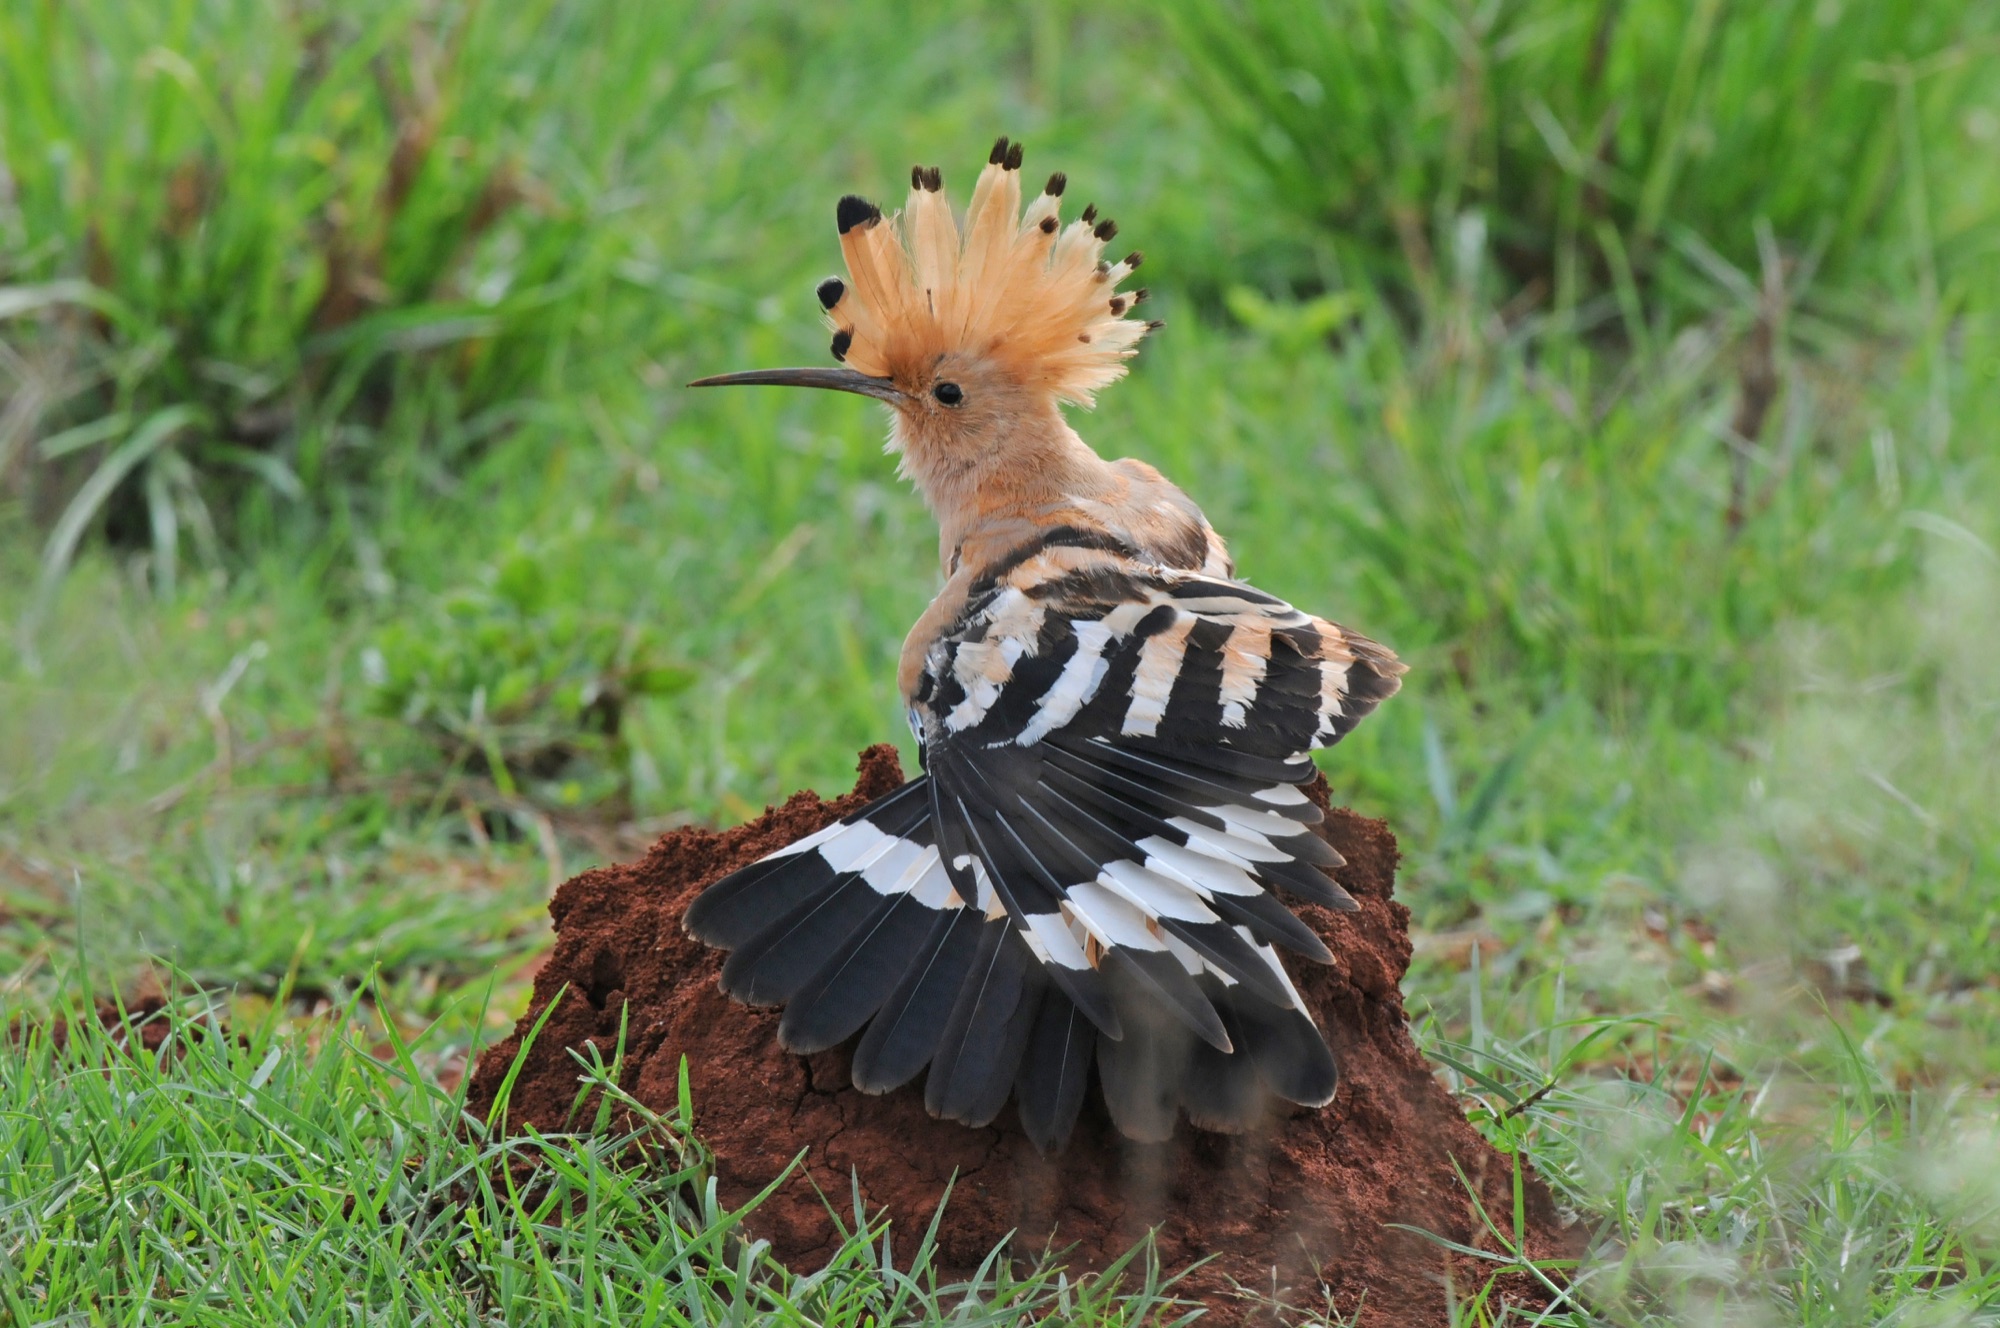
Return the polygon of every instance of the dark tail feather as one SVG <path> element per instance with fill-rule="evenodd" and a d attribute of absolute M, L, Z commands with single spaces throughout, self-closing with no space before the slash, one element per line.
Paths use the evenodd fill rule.
<path fill-rule="evenodd" d="M 1179 1091 L 1196 1038 L 1181 1025 L 1167 1020 L 1126 1017 L 1124 1039 L 1098 1039 L 1097 1063 L 1107 1109 L 1120 1132 L 1139 1142 L 1163 1142 L 1171 1137 L 1178 1112 Z"/>
<path fill-rule="evenodd" d="M 1185 943 L 1204 959 L 1268 1001 L 1282 1005 L 1290 1003 L 1291 996 L 1284 984 L 1263 957 L 1234 927 L 1222 922 L 1189 922 L 1161 916 L 1158 922 L 1163 931 Z M 1197 987 L 1206 992 L 1210 986 L 1220 987 L 1205 975 L 1195 980 Z"/>
<path fill-rule="evenodd" d="M 1185 1027 L 1211 1045 L 1227 1049 L 1228 1036 L 1216 1012 L 1177 958 L 1167 951 L 1142 951 L 1115 945 L 1106 951 L 1111 967 L 1128 983 L 1133 996 L 1118 1002 L 1122 1019 L 1134 1009 L 1154 1009 L 1178 1019 Z"/>
<path fill-rule="evenodd" d="M 813 848 L 781 857 L 761 859 L 711 884 L 687 907 L 682 922 L 688 932 L 707 945 L 734 951 L 811 897 L 819 895 L 836 875 L 832 866 Z M 919 777 L 886 795 L 840 823 L 846 826 L 865 819 L 891 835 L 904 836 L 921 825 L 929 813 L 928 779 Z"/>
<path fill-rule="evenodd" d="M 996 829 L 1017 856 L 1023 870 L 1032 871 L 1053 882 L 1060 867 L 1081 865 L 1094 873 L 1097 863 L 1071 842 L 1030 803 L 1023 800 L 1021 816 L 997 820 Z M 1044 971 L 1104 1035 L 1115 1038 L 1123 1034 L 1105 982 L 1095 968 L 1073 969 L 1057 964 L 1043 965 Z"/>
<path fill-rule="evenodd" d="M 1176 1015 L 1163 1007 L 1154 989 L 1144 983 L 1129 966 L 1116 965 L 1111 968 L 1114 994 L 1126 1032 L 1119 1041 L 1099 1037 L 1096 1062 L 1107 1108 L 1119 1132 L 1141 1142 L 1162 1142 L 1171 1137 L 1179 1111 L 1180 1090 L 1194 1047 L 1202 1042 Z M 1207 1009 L 1207 999 L 1184 973 L 1189 989 L 1198 995 Z"/>
<path fill-rule="evenodd" d="M 920 952 L 938 914 L 906 895 L 884 897 L 851 938 L 793 995 L 778 1028 L 780 1044 L 797 1054 L 810 1054 L 839 1044 L 863 1026 L 883 1005 L 904 974 L 911 955 Z"/>
<path fill-rule="evenodd" d="M 1301 1105 L 1318 1107 L 1332 1100 L 1338 1084 L 1338 1070 L 1333 1054 L 1310 1017 L 1298 1009 L 1280 1009 L 1248 995 L 1230 992 L 1223 995 L 1233 1032 L 1240 1035 L 1239 1048 L 1246 1053 L 1266 1087 L 1278 1096 Z"/>
<path fill-rule="evenodd" d="M 1180 1101 L 1191 1123 L 1199 1128 L 1224 1133 L 1241 1133 L 1253 1127 L 1263 1114 L 1266 1092 L 1254 1061 L 1246 1049 L 1247 1039 L 1235 1014 L 1235 1005 L 1249 995 L 1232 1000 L 1220 981 L 1206 975 L 1199 981 L 1214 1003 L 1238 1050 L 1226 1055 L 1205 1044 L 1193 1045 L 1180 1084 Z"/>
<path fill-rule="evenodd" d="M 1274 836 L 1270 839 L 1274 846 L 1292 854 L 1295 859 L 1318 867 L 1335 868 L 1345 865 L 1345 858 L 1312 828 L 1306 827 L 1296 834 L 1288 836 Z"/>
<path fill-rule="evenodd" d="M 955 1070 L 953 1092 L 964 1096 L 956 1115 L 949 1117 L 975 1127 L 989 1124 L 1004 1108 L 1014 1088 L 1045 994 L 1060 994 L 1047 982 L 1038 965 L 1029 963 L 1025 970 L 1023 991 L 1003 1030 L 997 1032 L 992 1054 L 975 1058 L 962 1055 Z"/>
<path fill-rule="evenodd" d="M 1151 813 L 1135 811 L 1125 815 L 1102 810 L 1114 802 L 1108 794 L 1086 788 L 1074 777 L 1051 767 L 1054 780 L 1037 793 L 1047 808 L 1038 808 L 1024 797 L 1023 805 L 1047 826 L 1066 825 L 1101 847 L 1096 862 L 1109 861 L 1108 853 L 1143 862 L 1147 856 L 1134 837 L 1163 832 L 1177 841 L 1179 833 Z M 1331 962 L 1332 957 L 1315 933 L 1280 901 L 1266 891 L 1253 895 L 1218 895 L 1209 901 L 1210 907 L 1231 922 L 1247 925 L 1260 940 L 1278 944 L 1321 962 Z M 1258 863 L 1259 868 L 1275 864 L 1309 872 L 1312 868 L 1296 863 L 1273 864 Z M 1300 838 L 1325 846 L 1319 838 L 1307 830 Z"/>
<path fill-rule="evenodd" d="M 1266 880 L 1302 896 L 1310 901 L 1340 912 L 1351 912 L 1359 909 L 1359 903 L 1336 882 L 1326 875 L 1319 865 L 1303 861 L 1289 861 L 1280 863 L 1258 863 L 1258 874 Z"/>
<path fill-rule="evenodd" d="M 809 850 L 782 858 L 756 862 L 710 885 L 689 905 L 682 919 L 685 929 L 704 944 L 733 951 L 789 911 L 823 892 L 837 874 L 817 853 Z"/>
<path fill-rule="evenodd" d="M 1320 963 L 1331 963 L 1333 958 L 1323 941 L 1283 903 L 1270 894 L 1261 892 L 1254 895 L 1215 894 L 1207 901 L 1212 909 L 1227 921 L 1246 926 L 1260 939 L 1285 948 Z"/>
<path fill-rule="evenodd" d="M 983 921 L 968 908 L 956 908 L 938 915 L 928 935 L 915 951 L 899 982 L 869 1025 L 855 1051 L 852 1066 L 852 1082 L 863 1092 L 880 1094 L 892 1090 L 914 1077 L 933 1057 L 942 1030 L 978 947 Z"/>
<path fill-rule="evenodd" d="M 1027 1029 L 1015 1037 L 1012 1025 L 1024 997 L 1026 976 L 1032 957 L 1004 917 L 984 922 L 978 948 L 939 1039 L 926 1082 L 926 1108 L 935 1116 L 982 1124 L 977 1118 L 986 1101 L 989 1081 L 1003 1075 L 1001 1100 L 984 1119 L 988 1121 L 1005 1101 L 1005 1088 L 1011 1085 Z M 1001 1065 L 1011 1048 L 1015 1061 Z"/>
<path fill-rule="evenodd" d="M 823 894 L 806 902 L 734 950 L 723 966 L 721 978 L 724 991 L 750 1005 L 771 1005 L 789 1000 L 819 970 L 828 954 L 840 951 L 879 904 L 881 897 L 856 874 L 840 876 Z"/>
<path fill-rule="evenodd" d="M 1018 1110 L 1024 1131 L 1042 1154 L 1055 1153 L 1064 1147 L 1074 1127 L 1087 1093 L 1090 1066 L 1098 1034 L 1092 1022 L 1059 990 L 1051 989 L 1044 995 L 1021 1064 L 1016 1088 Z"/>

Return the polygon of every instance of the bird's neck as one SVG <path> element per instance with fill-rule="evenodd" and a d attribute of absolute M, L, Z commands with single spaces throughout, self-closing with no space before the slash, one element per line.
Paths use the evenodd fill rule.
<path fill-rule="evenodd" d="M 947 573 L 1005 554 L 1042 526 L 1063 521 L 1079 504 L 1099 500 L 1119 487 L 1116 473 L 1065 422 L 1051 402 L 1046 412 L 1016 416 L 990 429 L 972 446 L 930 447 L 925 439 L 903 438 L 903 471 L 917 486 L 940 524 L 940 555 Z"/>

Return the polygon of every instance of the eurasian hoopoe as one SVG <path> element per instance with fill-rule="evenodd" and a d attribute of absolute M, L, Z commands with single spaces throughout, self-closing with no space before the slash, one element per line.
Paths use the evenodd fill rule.
<path fill-rule="evenodd" d="M 1334 743 L 1398 686 L 1404 667 L 1387 649 L 1238 581 L 1222 541 L 1188 497 L 1143 461 L 1104 461 L 1064 422 L 1059 403 L 1082 405 L 1119 376 L 1152 324 L 1129 316 L 1147 293 L 1118 291 L 1142 257 L 1102 258 L 1117 228 L 1090 208 L 1063 226 L 1061 173 L 1021 210 L 1021 147 L 1001 138 L 977 180 L 962 239 L 935 168 L 915 168 L 906 210 L 892 218 L 858 196 L 842 197 L 836 213 L 848 278 L 828 277 L 817 289 L 843 366 L 724 374 L 693 385 L 786 384 L 860 392 L 892 407 L 891 447 L 937 517 L 945 584 L 905 640 L 898 678 L 926 773 L 850 817 L 710 886 L 686 912 L 688 930 L 729 954 L 721 985 L 750 1005 L 785 1004 L 778 1040 L 798 1054 L 828 1049 L 859 1032 L 851 1078 L 863 1092 L 889 1092 L 929 1067 L 924 1100 L 931 1114 L 983 1126 L 1014 1096 L 1024 1128 L 1042 1149 L 1061 1148 L 1076 1121 L 1094 1062 L 1113 1122 L 1135 1140 L 1167 1139 L 1181 1108 L 1201 1128 L 1240 1132 L 1263 1112 L 1267 1094 L 1317 1107 L 1334 1095 L 1336 1064 L 1273 946 L 1326 963 L 1330 952 L 1273 890 L 1341 910 L 1355 903 L 1325 872 L 1343 861 L 1312 829 L 1321 814 L 1297 787 L 1315 775 L 1308 751 Z"/>

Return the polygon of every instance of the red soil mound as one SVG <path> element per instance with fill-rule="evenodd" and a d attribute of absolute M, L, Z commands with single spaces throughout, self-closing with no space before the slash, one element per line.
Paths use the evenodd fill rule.
<path fill-rule="evenodd" d="M 558 941 L 516 1035 L 481 1058 L 471 1092 L 473 1111 L 486 1111 L 527 1030 L 564 983 L 570 993 L 543 1028 L 510 1100 L 511 1124 L 561 1130 L 578 1085 L 570 1048 L 592 1040 L 608 1054 L 623 1010 L 628 1021 L 628 1092 L 665 1112 L 674 1109 L 680 1057 L 688 1057 L 698 1132 L 715 1154 L 724 1202 L 741 1205 L 806 1148 L 811 1181 L 844 1208 L 854 1172 L 871 1207 L 888 1209 L 904 1231 L 923 1228 L 955 1172 L 939 1253 L 944 1272 L 963 1275 L 1012 1230 L 1019 1250 L 1033 1255 L 1052 1238 L 1073 1268 L 1104 1267 L 1157 1224 L 1160 1259 L 1169 1272 L 1215 1254 L 1179 1287 L 1211 1306 L 1205 1323 L 1249 1322 L 1265 1313 L 1234 1294 L 1234 1283 L 1301 1308 L 1334 1306 L 1384 1328 L 1445 1323 L 1448 1278 L 1462 1295 L 1482 1284 L 1487 1266 L 1387 1224 L 1407 1224 L 1474 1247 L 1493 1248 L 1452 1161 L 1476 1184 L 1487 1212 L 1506 1230 L 1513 1214 L 1512 1165 L 1472 1129 L 1409 1038 L 1398 985 L 1410 957 L 1406 909 L 1391 899 L 1398 849 L 1385 825 L 1334 808 L 1323 829 L 1350 864 L 1337 875 L 1362 906 L 1349 916 L 1303 908 L 1338 960 L 1334 967 L 1296 964 L 1297 983 L 1329 1037 L 1343 1074 L 1336 1100 L 1324 1110 L 1289 1108 L 1260 1133 L 1230 1138 L 1183 1127 L 1168 1145 L 1136 1146 L 1115 1133 L 1094 1088 L 1070 1145 L 1058 1158 L 1041 1158 L 1006 1111 L 990 1128 L 974 1129 L 926 1116 L 919 1085 L 876 1098 L 850 1087 L 846 1048 L 800 1059 L 777 1046 L 778 1010 L 752 1010 L 726 999 L 716 984 L 722 957 L 684 934 L 681 913 L 705 884 L 854 810 L 903 782 L 893 747 L 864 752 L 854 792 L 828 802 L 804 791 L 752 823 L 720 834 L 692 828 L 667 835 L 639 862 L 587 872 L 563 884 L 550 904 Z M 797 1175 L 752 1216 L 751 1227 L 790 1266 L 804 1272 L 830 1256 L 838 1239 L 822 1201 L 806 1178 Z M 1575 1253 L 1575 1232 L 1562 1229 L 1543 1184 L 1526 1177 L 1530 1253 L 1541 1258 Z M 1540 1303 L 1525 1277 L 1507 1298 Z"/>

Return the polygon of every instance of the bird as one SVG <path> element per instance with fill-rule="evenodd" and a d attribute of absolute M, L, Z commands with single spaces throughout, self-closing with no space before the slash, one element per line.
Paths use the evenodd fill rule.
<path fill-rule="evenodd" d="M 1095 1077 L 1111 1122 L 1129 1140 L 1166 1142 L 1183 1114 L 1196 1128 L 1234 1134 L 1256 1127 L 1278 1099 L 1313 1108 L 1333 1100 L 1336 1061 L 1278 951 L 1326 964 L 1333 956 L 1283 896 L 1349 912 L 1360 906 L 1328 873 L 1344 862 L 1315 829 L 1323 814 L 1301 788 L 1316 776 L 1310 752 L 1334 744 L 1399 687 L 1405 667 L 1388 648 L 1239 580 L 1227 548 L 1195 502 L 1147 462 L 1103 459 L 1068 424 L 1063 407 L 1089 408 L 1161 322 L 1136 316 L 1147 290 L 1121 290 L 1144 256 L 1106 257 L 1118 226 L 1091 206 L 1064 222 L 1065 175 L 1058 172 L 1023 206 L 1022 145 L 1003 137 L 992 147 L 959 223 L 937 167 L 913 167 L 907 203 L 893 216 L 856 194 L 839 198 L 835 215 L 846 272 L 817 284 L 836 366 L 753 370 L 701 378 L 689 386 L 788 385 L 863 394 L 890 407 L 889 449 L 937 519 L 943 585 L 908 632 L 897 680 L 923 773 L 849 816 L 705 887 L 683 914 L 689 934 L 722 951 L 721 989 L 750 1006 L 783 1006 L 776 1039 L 789 1052 L 812 1055 L 853 1039 L 850 1079 L 865 1094 L 890 1093 L 922 1075 L 930 1115 L 984 1127 L 1014 1101 L 1021 1129 L 1045 1155 L 1066 1147 Z"/>

